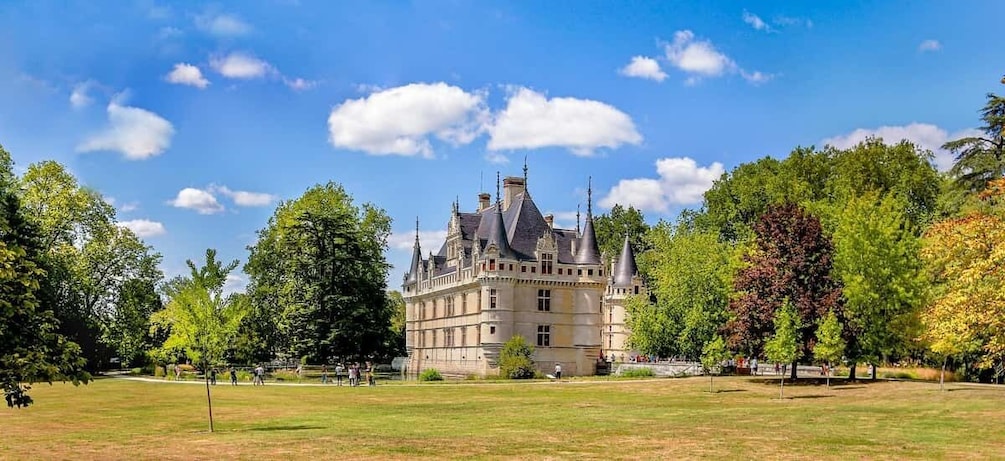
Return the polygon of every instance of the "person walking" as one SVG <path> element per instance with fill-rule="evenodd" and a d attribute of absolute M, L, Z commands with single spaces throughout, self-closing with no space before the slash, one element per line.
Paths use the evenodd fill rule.
<path fill-rule="evenodd" d="M 751 372 L 752 375 L 757 375 L 758 366 L 758 362 L 756 357 L 755 357 L 750 360 Z"/>
<path fill-rule="evenodd" d="M 561 380 L 562 368 L 560 363 L 556 363 L 555 368 L 555 376 L 556 380 Z"/>
<path fill-rule="evenodd" d="M 321 382 L 322 384 L 326 384 L 328 380 L 328 377 L 327 366 L 325 365 L 322 366 L 321 375 Z"/>
<path fill-rule="evenodd" d="M 210 379 L 211 385 L 216 385 L 217 374 L 217 370 L 213 367 L 210 371 Z"/>
<path fill-rule="evenodd" d="M 237 374 L 235 368 L 231 367 L 229 371 L 230 377 L 230 379 L 232 386 L 236 386 L 238 384 L 237 381 Z"/>
<path fill-rule="evenodd" d="M 375 382 L 373 372 L 373 364 L 367 360 L 366 365 L 366 375 L 368 386 L 375 386 Z"/>
<path fill-rule="evenodd" d="M 342 386 L 342 384 L 343 374 L 345 370 L 344 366 L 341 362 L 336 365 L 335 370 L 337 385 L 338 386 Z"/>

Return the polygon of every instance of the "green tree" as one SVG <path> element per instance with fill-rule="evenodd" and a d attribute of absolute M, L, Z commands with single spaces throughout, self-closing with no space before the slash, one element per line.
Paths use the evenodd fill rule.
<path fill-rule="evenodd" d="M 133 279 L 127 281 L 119 289 L 119 293 L 115 303 L 116 308 L 112 316 L 106 339 L 118 352 L 124 361 L 131 366 L 140 366 L 146 361 L 146 352 L 159 345 L 150 332 L 150 316 L 163 308 L 163 303 L 154 285 L 148 281 Z"/>
<path fill-rule="evenodd" d="M 722 337 L 716 334 L 714 339 L 705 344 L 701 356 L 701 363 L 705 372 L 707 373 L 710 379 L 710 393 L 713 392 L 713 369 L 717 368 L 721 371 L 721 366 L 722 362 L 728 359 L 730 354 Z"/>
<path fill-rule="evenodd" d="M 905 211 L 909 208 L 898 196 L 890 194 L 880 198 L 875 191 L 850 199 L 838 215 L 833 240 L 835 244 L 834 275 L 842 284 L 843 314 L 848 326 L 847 338 L 851 347 L 847 355 L 853 364 L 865 359 L 874 365 L 894 354 L 905 352 L 919 333 L 918 314 L 925 299 L 927 286 L 919 253 L 921 245 L 915 229 Z"/>
<path fill-rule="evenodd" d="M 534 346 L 529 343 L 520 335 L 515 335 L 508 340 L 503 346 L 500 352 L 499 359 L 500 375 L 510 379 L 532 379 L 535 375 L 535 366 L 533 358 L 534 350 Z"/>
<path fill-rule="evenodd" d="M 391 221 L 384 211 L 367 204 L 357 207 L 342 187 L 334 183 L 311 187 L 298 199 L 281 203 L 266 228 L 259 232 L 259 241 L 253 247 L 245 271 L 250 277 L 249 293 L 255 310 L 264 314 L 256 317 L 267 318 L 272 313 L 281 337 L 275 339 L 286 353 L 295 357 L 307 357 L 312 361 L 326 361 L 336 356 L 383 356 L 389 354 L 391 306 L 387 299 L 386 278 L 389 267 L 384 257 Z"/>
<path fill-rule="evenodd" d="M 823 320 L 817 330 L 816 337 L 817 341 L 813 350 L 814 356 L 816 360 L 827 365 L 828 370 L 827 377 L 827 385 L 829 388 L 830 378 L 830 372 L 831 364 L 841 360 L 844 354 L 846 343 L 842 336 L 842 326 L 837 316 L 834 311 L 830 311 Z"/>
<path fill-rule="evenodd" d="M 18 185 L 13 173 L 13 164 L 9 155 L 0 145 L 0 384 L 8 407 L 23 408 L 34 402 L 28 392 L 33 382 L 51 382 L 57 379 L 70 380 L 73 384 L 86 383 L 90 377 L 83 369 L 84 361 L 80 356 L 80 347 L 57 332 L 58 321 L 44 302 L 43 293 L 49 282 L 41 236 L 33 224 L 25 217 L 18 195 Z"/>
<path fill-rule="evenodd" d="M 703 346 L 711 341 L 727 320 L 732 273 L 737 264 L 729 245 L 720 241 L 715 232 L 694 230 L 682 224 L 674 226 L 662 221 L 646 234 L 645 244 L 652 249 L 639 257 L 640 267 L 645 267 L 649 277 L 649 289 L 656 302 L 650 302 L 648 297 L 632 297 L 627 304 L 629 325 L 631 329 L 630 343 L 641 352 L 648 355 L 668 356 L 679 355 L 696 358 L 701 355 Z"/>
<path fill-rule="evenodd" d="M 230 347 L 237 330 L 246 312 L 246 306 L 234 297 L 225 298 L 222 293 L 223 284 L 228 273 L 237 266 L 238 260 L 225 266 L 215 259 L 215 250 L 209 249 L 206 254 L 206 264 L 199 268 L 192 260 L 186 261 L 191 270 L 190 277 L 171 289 L 171 298 L 164 309 L 153 314 L 151 321 L 157 327 L 171 331 L 162 348 L 166 350 L 181 350 L 192 362 L 197 364 L 204 374 L 205 380 L 210 432 L 214 431 L 211 395 L 209 383 L 211 369 L 219 364 Z"/>
<path fill-rule="evenodd" d="M 390 326 L 391 334 L 389 338 L 388 350 L 396 354 L 402 354 L 405 350 L 406 318 L 406 304 L 402 295 L 398 290 L 390 290 L 388 293 L 389 310 L 391 311 Z"/>
<path fill-rule="evenodd" d="M 792 303 L 785 300 L 775 316 L 774 323 L 774 335 L 765 345 L 765 352 L 769 360 L 775 363 L 791 363 L 795 367 L 794 361 L 798 357 L 799 345 L 799 334 L 801 326 L 799 315 Z M 784 373 L 780 381 L 780 399 L 783 398 L 784 378 Z"/>
<path fill-rule="evenodd" d="M 965 137 L 945 143 L 942 147 L 953 153 L 957 158 L 950 172 L 965 189 L 974 192 L 985 190 L 989 181 L 1005 177 L 1005 98 L 989 92 L 986 96 L 987 101 L 981 112 L 981 118 L 984 124 L 980 128 L 982 135 Z"/>
<path fill-rule="evenodd" d="M 631 206 L 626 208 L 617 204 L 607 213 L 594 217 L 594 226 L 599 248 L 605 257 L 605 264 L 609 265 L 620 253 L 626 232 L 629 236 L 630 243 L 636 255 L 642 254 L 646 247 L 644 237 L 649 229 L 644 219 L 643 213 Z"/>

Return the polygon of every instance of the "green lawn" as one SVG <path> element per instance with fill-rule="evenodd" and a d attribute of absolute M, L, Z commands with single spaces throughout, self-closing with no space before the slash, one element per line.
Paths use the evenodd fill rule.
<path fill-rule="evenodd" d="M 860 383 L 832 387 L 810 385 L 786 386 L 786 399 L 779 402 L 777 382 L 754 381 L 747 378 L 716 379 L 716 388 L 724 391 L 710 395 L 706 378 L 631 381 L 603 380 L 554 383 L 455 383 L 415 385 L 392 384 L 374 388 L 220 385 L 213 388 L 217 433 L 207 433 L 204 387 L 190 384 L 151 383 L 102 378 L 86 386 L 38 385 L 32 392 L 37 404 L 25 410 L 1 409 L 0 459 L 254 459 L 437 458 L 551 458 L 596 459 L 764 458 L 845 459 L 961 458 L 984 459 L 1005 457 L 1005 388 L 952 384 L 947 392 L 939 392 L 937 384 L 896 382 Z"/>

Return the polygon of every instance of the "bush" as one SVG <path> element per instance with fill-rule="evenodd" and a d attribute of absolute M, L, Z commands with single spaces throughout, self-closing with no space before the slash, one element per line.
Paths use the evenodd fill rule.
<path fill-rule="evenodd" d="M 624 370 L 620 374 L 621 377 L 633 378 L 648 377 L 655 377 L 655 374 L 651 368 L 645 367 L 640 368 L 632 368 Z"/>
<path fill-rule="evenodd" d="M 166 373 L 165 372 L 165 368 L 161 366 L 154 366 L 153 376 L 158 377 L 165 377 Z"/>
<path fill-rule="evenodd" d="M 134 375 L 134 376 L 143 374 L 143 370 L 141 367 L 138 367 L 130 369 L 129 374 L 130 375 Z"/>
<path fill-rule="evenodd" d="M 295 371 L 283 370 L 277 370 L 271 373 L 274 379 L 277 381 L 299 382 L 303 379 Z"/>
<path fill-rule="evenodd" d="M 239 381 L 246 381 L 250 382 L 253 381 L 253 376 L 251 372 L 246 370 L 238 370 L 237 373 L 236 372 Z"/>
<path fill-rule="evenodd" d="M 500 353 L 499 363 L 501 376 L 513 379 L 530 379 L 535 377 L 535 368 L 533 359 L 534 347 L 527 342 L 522 336 L 516 335 L 505 343 Z"/>
<path fill-rule="evenodd" d="M 424 382 L 435 381 L 441 381 L 444 379 L 442 375 L 436 369 L 430 368 L 421 372 L 419 376 L 419 380 Z"/>

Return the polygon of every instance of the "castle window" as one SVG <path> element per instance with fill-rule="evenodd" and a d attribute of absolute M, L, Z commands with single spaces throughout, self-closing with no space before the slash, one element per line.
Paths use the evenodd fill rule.
<path fill-rule="evenodd" d="M 467 342 L 466 335 L 467 328 L 462 326 L 461 331 L 461 341 L 460 346 L 465 346 Z"/>
<path fill-rule="evenodd" d="M 539 311 L 550 311 L 550 290 L 544 289 L 538 289 L 538 303 L 537 307 Z"/>
<path fill-rule="evenodd" d="M 419 310 L 420 318 L 420 320 L 424 320 L 426 317 L 426 303 L 423 301 Z"/>
<path fill-rule="evenodd" d="M 495 334 L 496 330 L 496 327 L 494 326 L 490 326 L 490 334 Z"/>
<path fill-rule="evenodd" d="M 634 294 L 639 294 L 639 288 L 638 286 L 634 286 Z"/>
<path fill-rule="evenodd" d="M 599 270 L 599 271 L 598 275 L 601 276 L 603 276 L 603 270 Z"/>
<path fill-rule="evenodd" d="M 582 269 L 577 269 L 577 274 L 578 276 L 582 276 Z"/>
<path fill-rule="evenodd" d="M 467 293 L 461 295 L 462 303 L 462 314 L 466 314 L 467 306 Z"/>
<path fill-rule="evenodd" d="M 552 269 L 553 269 L 553 254 L 543 254 L 541 258 L 542 258 L 541 263 L 541 274 L 545 274 L 548 275 L 553 273 Z"/>
<path fill-rule="evenodd" d="M 437 337 L 437 332 L 436 330 L 432 330 L 432 336 L 431 347 L 436 347 Z"/>
<path fill-rule="evenodd" d="M 593 269 L 588 269 L 588 275 L 591 276 L 593 275 Z"/>
<path fill-rule="evenodd" d="M 537 325 L 537 346 L 542 347 L 546 347 L 550 346 L 550 325 Z"/>
<path fill-rule="evenodd" d="M 531 266 L 531 271 L 532 273 L 536 273 L 536 271 L 537 267 L 535 266 Z"/>
<path fill-rule="evenodd" d="M 490 271 L 494 271 L 496 268 L 496 264 L 495 259 L 490 259 L 489 262 L 489 269 Z"/>
<path fill-rule="evenodd" d="M 445 303 L 445 316 L 453 316 L 454 314 L 454 301 L 453 297 L 447 297 L 444 299 Z"/>
<path fill-rule="evenodd" d="M 521 266 L 521 272 L 524 273 L 526 272 L 527 268 L 526 266 Z"/>
<path fill-rule="evenodd" d="M 511 264 L 509 264 L 509 270 L 512 271 L 514 270 L 514 266 Z"/>
<path fill-rule="evenodd" d="M 561 268 L 559 268 L 557 273 L 559 274 L 557 275 L 562 275 L 563 273 L 563 269 Z"/>
<path fill-rule="evenodd" d="M 449 328 L 443 330 L 444 336 L 444 347 L 454 347 L 454 330 Z"/>
<path fill-rule="evenodd" d="M 497 305 L 497 293 L 496 289 L 490 289 L 490 309 L 495 309 Z"/>

